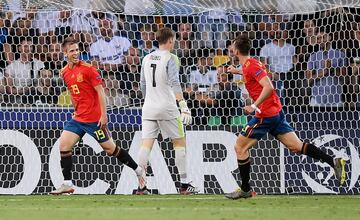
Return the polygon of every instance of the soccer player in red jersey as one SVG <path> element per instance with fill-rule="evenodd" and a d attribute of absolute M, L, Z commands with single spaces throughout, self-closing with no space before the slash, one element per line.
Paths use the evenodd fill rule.
<path fill-rule="evenodd" d="M 116 157 L 120 161 L 134 170 L 139 180 L 139 188 L 145 188 L 145 170 L 138 165 L 126 151 L 115 145 L 107 126 L 108 121 L 106 109 L 106 101 L 101 77 L 95 68 L 89 64 L 79 60 L 79 48 L 77 42 L 72 38 L 66 38 L 62 45 L 64 53 L 67 57 L 69 63 L 61 70 L 61 75 L 71 94 L 71 99 L 75 110 L 72 119 L 65 124 L 64 129 L 60 137 L 60 144 L 61 166 L 64 179 L 64 183 L 57 189 L 50 193 L 55 194 L 74 193 L 74 190 L 71 179 L 72 161 L 72 148 L 80 139 L 86 133 L 94 137 L 108 155 Z"/>
<path fill-rule="evenodd" d="M 245 86 L 254 102 L 251 105 L 243 107 L 246 114 L 251 114 L 255 112 L 255 116 L 249 121 L 246 127 L 242 130 L 237 139 L 235 147 L 242 184 L 240 188 L 233 192 L 225 194 L 226 197 L 232 199 L 247 198 L 252 196 L 251 188 L 249 183 L 250 179 L 250 161 L 249 149 L 254 145 L 267 133 L 269 133 L 276 138 L 290 150 L 295 153 L 304 154 L 315 159 L 328 163 L 335 171 L 335 175 L 341 185 L 343 185 L 345 178 L 345 160 L 341 158 L 334 158 L 322 151 L 313 144 L 302 142 L 295 133 L 293 129 L 286 120 L 279 97 L 274 89 L 272 82 L 269 77 L 265 66 L 259 61 L 249 56 L 249 52 L 251 48 L 251 42 L 247 36 L 241 35 L 234 41 L 233 46 L 235 54 L 239 59 L 242 66 L 243 77 Z M 234 72 L 232 66 L 228 71 Z"/>

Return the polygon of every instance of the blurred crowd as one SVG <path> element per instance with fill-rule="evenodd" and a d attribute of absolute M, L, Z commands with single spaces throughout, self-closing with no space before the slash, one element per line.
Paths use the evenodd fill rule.
<path fill-rule="evenodd" d="M 19 14 L 6 10 L 0 11 L 0 101 L 2 106 L 71 106 L 69 95 L 58 72 L 67 64 L 61 49 L 61 41 L 71 35 L 80 42 L 81 59 L 96 66 L 102 75 L 108 104 L 111 108 L 123 108 L 140 107 L 143 99 L 139 86 L 141 63 L 143 57 L 157 49 L 158 45 L 155 39 L 155 31 L 164 26 L 172 28 L 176 33 L 176 44 L 173 53 L 179 57 L 180 75 L 185 97 L 195 116 L 197 124 L 232 124 L 243 123 L 241 107 L 251 102 L 242 80 L 240 63 L 234 55 L 231 42 L 238 34 L 247 34 L 252 39 L 253 47 L 251 54 L 265 63 L 283 104 L 287 107 L 328 107 L 357 108 L 360 100 L 359 92 L 360 44 L 360 10 L 352 8 L 340 8 L 308 14 L 286 15 L 243 14 L 235 11 L 214 10 L 186 16 L 138 16 L 83 10 L 54 11 L 31 8 Z"/>

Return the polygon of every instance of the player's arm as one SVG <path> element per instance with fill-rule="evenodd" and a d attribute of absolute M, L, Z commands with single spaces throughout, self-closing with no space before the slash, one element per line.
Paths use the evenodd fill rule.
<path fill-rule="evenodd" d="M 74 112 L 74 116 L 76 113 L 76 103 L 74 99 L 72 93 L 71 95 L 71 91 L 70 91 L 68 86 L 66 84 L 65 82 L 65 84 L 67 87 L 68 93 L 69 91 L 70 100 L 72 104 L 72 106 L 73 106 L 75 111 Z"/>
<path fill-rule="evenodd" d="M 172 88 L 175 94 L 176 98 L 177 101 L 179 102 L 183 100 L 184 100 L 182 90 L 180 83 L 179 76 L 179 68 L 178 63 L 177 65 L 174 57 L 172 57 L 168 62 L 167 66 L 167 70 L 168 82 L 169 84 Z"/>
<path fill-rule="evenodd" d="M 229 72 L 233 74 L 240 74 L 241 75 L 242 74 L 242 70 L 240 68 L 236 68 L 234 65 L 230 65 L 227 69 L 227 72 Z"/>
<path fill-rule="evenodd" d="M 256 111 L 259 113 L 261 113 L 260 109 L 257 107 L 259 106 L 269 97 L 270 97 L 274 89 L 273 85 L 270 79 L 267 75 L 267 74 L 264 70 L 258 69 L 256 73 L 255 74 L 256 79 L 262 87 L 262 90 L 259 97 L 257 99 L 252 105 L 248 106 L 247 105 L 244 109 L 246 113 L 250 114 L 255 111 Z"/>
<path fill-rule="evenodd" d="M 265 76 L 258 81 L 263 88 L 261 94 L 260 92 L 260 96 L 258 98 L 254 103 L 255 106 L 260 106 L 272 93 L 274 89 L 273 85 L 269 77 L 267 76 Z"/>
<path fill-rule="evenodd" d="M 190 111 L 185 100 L 184 101 L 183 92 L 180 84 L 179 75 L 179 63 L 176 56 L 172 56 L 168 62 L 167 67 L 168 84 L 172 87 L 175 94 L 176 99 L 179 104 L 180 109 L 181 113 L 181 118 L 184 124 L 191 124 L 192 122 L 191 112 Z"/>
<path fill-rule="evenodd" d="M 101 111 L 101 115 L 100 119 L 98 123 L 98 127 L 99 125 L 101 129 L 104 129 L 106 126 L 108 121 L 107 117 L 106 104 L 106 96 L 102 85 L 101 84 L 94 87 L 98 95 L 99 102 Z"/>
<path fill-rule="evenodd" d="M 145 99 L 146 93 L 146 84 L 144 72 L 144 62 L 145 64 L 144 60 L 146 59 L 144 59 L 141 66 L 140 81 L 140 88 L 142 93 L 142 97 L 144 97 Z"/>
<path fill-rule="evenodd" d="M 72 95 L 68 85 L 67 85 L 65 80 L 64 77 L 64 71 L 66 67 L 66 66 L 62 68 L 59 73 L 60 77 L 62 78 L 64 83 L 67 88 L 68 93 L 69 91 L 70 100 L 74 109 L 74 112 L 72 117 L 75 117 L 76 115 L 77 104 L 76 103 Z"/>
<path fill-rule="evenodd" d="M 98 99 L 100 107 L 101 115 L 98 124 L 98 126 L 102 129 L 106 128 L 108 120 L 107 116 L 106 107 L 106 97 L 102 84 L 102 80 L 100 75 L 94 67 L 90 67 L 89 69 L 88 67 L 88 76 L 89 82 L 98 94 Z"/>
<path fill-rule="evenodd" d="M 74 111 L 72 117 L 75 117 L 76 116 L 76 112 L 77 108 L 76 103 L 72 95 L 71 94 L 70 92 L 70 100 L 74 109 Z"/>
<path fill-rule="evenodd" d="M 71 94 L 70 95 L 70 100 L 75 110 L 75 102 Z"/>

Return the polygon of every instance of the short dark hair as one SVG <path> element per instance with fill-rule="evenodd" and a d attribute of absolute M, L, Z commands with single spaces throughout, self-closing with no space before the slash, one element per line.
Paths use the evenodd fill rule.
<path fill-rule="evenodd" d="M 156 40 L 158 41 L 159 45 L 162 44 L 166 44 L 168 40 L 175 37 L 175 33 L 169 28 L 166 27 L 161 29 L 156 32 Z"/>
<path fill-rule="evenodd" d="M 251 42 L 247 35 L 243 34 L 241 35 L 240 35 L 234 40 L 233 45 L 234 43 L 234 48 L 240 52 L 240 54 L 245 55 L 249 55 L 249 54 L 251 47 Z"/>
<path fill-rule="evenodd" d="M 65 47 L 66 47 L 70 45 L 76 44 L 78 43 L 75 39 L 71 37 L 66 37 L 68 38 L 65 38 L 62 44 L 62 48 L 65 49 Z"/>

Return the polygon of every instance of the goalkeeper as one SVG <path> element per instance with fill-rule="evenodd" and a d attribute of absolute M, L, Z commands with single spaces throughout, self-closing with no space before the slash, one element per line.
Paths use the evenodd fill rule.
<path fill-rule="evenodd" d="M 191 124 L 192 120 L 191 114 L 186 102 L 183 97 L 179 79 L 179 66 L 177 57 L 169 52 L 174 48 L 175 38 L 174 32 L 168 28 L 163 28 L 156 33 L 156 37 L 159 44 L 159 49 L 149 54 L 143 59 L 141 71 L 141 79 L 140 83 L 145 101 L 142 110 L 142 144 L 139 153 L 139 165 L 146 169 L 152 147 L 155 140 L 160 132 L 164 138 L 171 138 L 175 152 L 175 164 L 179 170 L 181 184 L 180 193 L 185 195 L 197 193 L 197 188 L 191 185 L 186 172 L 186 149 L 185 151 L 186 142 L 183 124 Z M 147 188 L 139 188 L 136 194 L 149 194 Z M 179 103 L 181 114 L 178 109 L 176 102 Z"/>
<path fill-rule="evenodd" d="M 249 114 L 256 113 L 254 117 L 249 121 L 246 127 L 242 130 L 237 139 L 235 147 L 242 183 L 241 188 L 231 193 L 225 194 L 226 197 L 232 199 L 247 198 L 252 196 L 250 184 L 250 161 L 249 149 L 268 132 L 275 137 L 290 150 L 295 153 L 304 154 L 317 160 L 328 163 L 335 171 L 335 175 L 341 185 L 343 185 L 345 178 L 345 160 L 341 158 L 333 158 L 312 144 L 303 142 L 298 138 L 293 129 L 286 120 L 285 114 L 282 110 L 282 106 L 264 65 L 257 60 L 249 56 L 249 52 L 251 48 L 251 43 L 247 36 L 241 35 L 234 41 L 233 46 L 235 54 L 239 59 L 242 67 L 244 82 L 249 94 L 254 101 L 252 105 L 244 107 L 245 114 Z M 228 69 L 229 72 L 234 72 L 233 66 Z"/>

